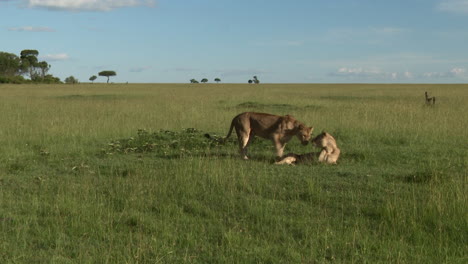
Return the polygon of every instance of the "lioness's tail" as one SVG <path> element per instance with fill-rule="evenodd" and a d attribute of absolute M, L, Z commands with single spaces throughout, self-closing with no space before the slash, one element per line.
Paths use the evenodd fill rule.
<path fill-rule="evenodd" d="M 222 138 L 215 136 L 213 136 L 207 133 L 204 134 L 204 138 L 205 136 L 206 138 L 217 142 L 218 143 L 224 144 L 230 136 L 232 132 L 234 125 L 234 120 L 231 122 L 231 126 L 228 133 L 226 137 Z"/>
<path fill-rule="evenodd" d="M 223 140 L 223 143 L 225 143 L 230 136 L 234 127 L 234 120 L 236 119 L 233 119 L 231 123 L 231 125 L 229 131 L 227 135 Z"/>

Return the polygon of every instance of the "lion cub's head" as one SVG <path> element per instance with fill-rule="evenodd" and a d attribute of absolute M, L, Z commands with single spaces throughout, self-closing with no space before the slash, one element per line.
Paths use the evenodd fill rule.
<path fill-rule="evenodd" d="M 322 132 L 322 133 L 318 135 L 314 138 L 311 140 L 314 145 L 315 146 L 319 148 L 323 148 L 328 146 L 330 144 L 336 146 L 336 142 L 334 138 L 330 134 L 326 132 Z"/>

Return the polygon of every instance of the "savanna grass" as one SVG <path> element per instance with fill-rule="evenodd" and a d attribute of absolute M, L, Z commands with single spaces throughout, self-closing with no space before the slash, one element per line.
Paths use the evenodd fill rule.
<path fill-rule="evenodd" d="M 322 263 L 465 263 L 468 242 L 467 187 L 467 108 L 468 85 L 388 85 L 366 84 L 330 85 L 158 84 L 120 85 L 82 84 L 78 85 L 1 85 L 0 94 L 3 102 L 0 106 L 0 262 L 7 263 Z M 227 133 L 232 117 L 243 111 L 257 111 L 292 115 L 316 129 L 316 133 L 325 130 L 335 136 L 342 151 L 338 166 L 319 165 L 273 166 L 273 144 L 258 138 L 250 148 L 250 161 L 239 159 L 235 139 L 220 145 L 216 140 Z M 314 151 L 311 146 L 304 147 L 294 138 L 285 151 L 304 153 Z M 436 106 L 425 106 L 424 91 L 437 97 Z"/>

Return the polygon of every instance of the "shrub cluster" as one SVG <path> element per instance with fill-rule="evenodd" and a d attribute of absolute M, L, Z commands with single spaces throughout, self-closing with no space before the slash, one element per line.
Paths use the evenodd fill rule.
<path fill-rule="evenodd" d="M 25 78 L 22 76 L 0 76 L 0 83 L 4 83 L 19 84 L 25 83 L 27 82 Z"/>
<path fill-rule="evenodd" d="M 223 144 L 221 137 L 203 132 L 194 128 L 188 128 L 178 132 L 166 130 L 161 130 L 151 133 L 143 129 L 139 129 L 136 136 L 112 141 L 108 145 L 103 151 L 107 154 L 150 153 L 155 153 L 166 156 L 173 155 L 196 154 L 201 154 L 207 151 Z"/>

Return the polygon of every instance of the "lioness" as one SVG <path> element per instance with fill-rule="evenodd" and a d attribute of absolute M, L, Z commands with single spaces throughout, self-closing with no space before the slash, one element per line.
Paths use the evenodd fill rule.
<path fill-rule="evenodd" d="M 234 117 L 233 119 L 228 133 L 224 140 L 230 137 L 230 136 L 234 127 L 238 138 L 240 156 L 244 159 L 248 159 L 247 154 L 247 148 L 255 136 L 258 136 L 263 138 L 272 140 L 275 146 L 277 157 L 281 157 L 286 143 L 289 142 L 292 137 L 295 136 L 301 141 L 303 145 L 307 145 L 310 139 L 313 127 L 308 127 L 290 115 L 281 116 L 264 113 L 248 112 L 244 112 Z"/>
<path fill-rule="evenodd" d="M 315 153 L 299 154 L 289 153 L 283 157 L 280 161 L 274 163 L 277 164 L 288 164 L 293 165 L 299 163 L 310 162 L 315 161 L 322 162 L 330 164 L 336 164 L 340 154 L 340 149 L 336 146 L 336 141 L 328 132 L 323 132 L 311 140 L 315 146 L 322 149 L 320 153 Z"/>

